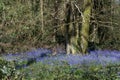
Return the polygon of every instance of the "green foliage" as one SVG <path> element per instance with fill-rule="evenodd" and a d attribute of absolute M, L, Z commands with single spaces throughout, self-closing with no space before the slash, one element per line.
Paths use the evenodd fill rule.
<path fill-rule="evenodd" d="M 16 70 L 13 62 L 9 62 L 4 60 L 1 58 L 0 59 L 0 80 L 9 80 L 7 79 L 12 80 L 17 80 L 15 79 L 20 80 L 21 77 L 22 79 L 22 75 L 20 75 L 19 71 Z"/>
<path fill-rule="evenodd" d="M 114 66 L 110 65 L 106 67 L 98 66 L 89 66 L 91 67 L 85 66 L 71 66 L 66 63 L 63 64 L 65 65 L 57 65 L 57 64 L 53 66 L 51 63 L 51 65 L 39 63 L 35 64 L 34 64 L 25 69 L 22 70 L 22 73 L 24 73 L 25 77 L 26 80 L 33 80 L 31 79 L 37 80 L 41 80 L 39 79 L 44 80 L 118 80 L 120 79 L 119 77 L 120 75 L 118 73 L 120 72 L 118 72 L 120 69 L 120 67 L 117 65 Z"/>

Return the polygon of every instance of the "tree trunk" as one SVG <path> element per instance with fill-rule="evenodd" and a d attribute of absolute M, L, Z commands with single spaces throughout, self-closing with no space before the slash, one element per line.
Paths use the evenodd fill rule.
<path fill-rule="evenodd" d="M 66 14 L 65 12 L 66 16 L 65 22 L 66 24 L 65 28 L 66 26 L 65 30 L 65 34 L 66 44 L 65 42 L 66 53 L 69 54 L 70 52 L 70 46 L 69 33 L 69 25 L 70 21 L 71 9 L 70 2 L 71 1 L 67 0 L 66 9 Z"/>
<path fill-rule="evenodd" d="M 87 53 L 88 43 L 89 35 L 90 21 L 91 14 L 92 4 L 92 0 L 84 0 L 84 10 L 83 15 L 84 17 L 82 21 L 82 25 L 81 34 L 81 46 L 82 52 L 83 54 Z"/>
<path fill-rule="evenodd" d="M 66 50 L 67 54 L 73 53 L 71 54 L 79 53 L 79 49 L 78 48 L 79 46 L 77 40 L 78 42 L 78 34 L 79 36 L 78 31 L 78 27 L 77 29 L 78 26 L 73 22 L 76 20 L 75 15 L 76 15 L 75 12 L 75 8 L 73 4 L 74 3 L 72 3 L 69 1 L 66 6 L 66 25 L 67 23 L 66 28 Z"/>
<path fill-rule="evenodd" d="M 41 28 L 43 34 L 44 32 L 44 22 L 43 9 L 43 0 L 40 0 L 40 5 L 41 17 Z"/>

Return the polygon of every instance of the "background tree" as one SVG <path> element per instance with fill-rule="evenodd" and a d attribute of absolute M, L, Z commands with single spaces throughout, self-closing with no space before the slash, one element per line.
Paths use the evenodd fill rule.
<path fill-rule="evenodd" d="M 1 51 L 7 52 L 14 51 L 14 52 L 37 48 L 41 47 L 46 48 L 52 48 L 57 45 L 60 47 L 64 48 L 65 47 L 67 53 L 74 53 L 72 54 L 79 53 L 87 53 L 88 50 L 103 49 L 115 49 L 119 50 L 120 46 L 118 45 L 120 40 L 119 35 L 119 12 L 120 10 L 118 2 L 116 3 L 116 0 L 92 0 L 90 4 L 88 6 L 86 2 L 90 0 L 37 0 L 0 0 L 0 46 L 2 50 Z M 88 22 L 84 22 L 84 21 L 86 15 L 88 16 L 88 20 L 85 20 Z M 44 33 L 42 29 L 44 25 Z M 88 27 L 83 27 L 83 26 L 87 26 Z M 90 8 L 92 8 L 91 10 L 90 12 Z"/>
<path fill-rule="evenodd" d="M 41 19 L 41 29 L 43 34 L 44 32 L 44 17 L 43 13 L 44 11 L 43 10 L 44 6 L 43 8 L 44 5 L 43 0 L 40 0 L 40 7 Z"/>

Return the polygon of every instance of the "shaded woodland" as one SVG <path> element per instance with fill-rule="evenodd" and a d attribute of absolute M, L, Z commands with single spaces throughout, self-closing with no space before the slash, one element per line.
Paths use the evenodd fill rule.
<path fill-rule="evenodd" d="M 120 0 L 0 0 L 0 80 L 120 80 Z"/>
<path fill-rule="evenodd" d="M 1 53 L 14 52 L 25 51 L 31 49 L 43 47 L 44 48 L 49 48 L 54 50 L 52 51 L 57 51 L 54 49 L 59 48 L 61 48 L 66 51 L 67 54 L 72 53 L 72 54 L 81 53 L 85 54 L 89 52 L 91 50 L 108 49 L 113 50 L 119 50 L 120 48 L 120 30 L 119 26 L 120 24 L 119 20 L 120 14 L 119 16 L 120 10 L 120 5 L 118 0 L 0 0 L 0 51 Z"/>

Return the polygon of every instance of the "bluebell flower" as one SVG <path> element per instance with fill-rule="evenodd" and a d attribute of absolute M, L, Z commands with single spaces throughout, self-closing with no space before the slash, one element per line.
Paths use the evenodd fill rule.
<path fill-rule="evenodd" d="M 90 51 L 90 54 L 84 55 L 82 56 L 78 54 L 74 55 L 70 54 L 69 55 L 65 54 L 58 54 L 54 56 L 48 56 L 51 55 L 52 51 L 47 49 L 39 48 L 39 49 L 27 52 L 21 54 L 17 53 L 18 54 L 12 54 L 6 55 L 3 57 L 7 60 L 11 60 L 24 61 L 26 60 L 31 61 L 29 60 L 34 59 L 34 61 L 39 62 L 43 62 L 41 63 L 53 65 L 55 63 L 56 65 L 56 63 L 61 65 L 62 64 L 66 62 L 67 63 L 72 66 L 77 65 L 86 65 L 84 66 L 98 65 L 105 66 L 111 64 L 120 64 L 120 51 L 117 51 L 113 50 L 115 51 L 107 50 L 100 50 Z"/>

